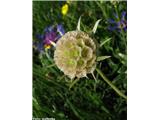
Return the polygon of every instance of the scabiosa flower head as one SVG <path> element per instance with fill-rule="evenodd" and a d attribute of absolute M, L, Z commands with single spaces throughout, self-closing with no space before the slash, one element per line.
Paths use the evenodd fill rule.
<path fill-rule="evenodd" d="M 117 14 L 114 14 L 115 19 L 109 19 L 107 20 L 110 25 L 109 25 L 108 29 L 111 31 L 117 30 L 118 31 L 122 31 L 122 30 L 126 31 L 127 29 L 127 25 L 126 16 L 126 12 L 123 11 L 121 14 L 121 15 L 120 19 Z"/>
<path fill-rule="evenodd" d="M 92 73 L 95 68 L 96 64 L 96 46 L 93 40 L 85 33 L 81 31 L 72 31 L 68 32 L 59 39 L 56 45 L 56 49 L 54 53 L 54 59 L 55 63 L 60 70 L 63 71 L 65 75 L 66 75 L 72 79 L 76 77 L 78 78 L 85 77 L 87 73 Z"/>
<path fill-rule="evenodd" d="M 59 38 L 63 35 L 64 35 L 65 32 L 63 27 L 60 23 L 60 25 L 55 26 L 57 27 L 52 26 L 46 27 L 44 30 L 44 34 L 40 35 L 37 35 L 37 37 L 40 41 L 37 43 L 37 47 L 39 51 L 43 51 L 45 47 L 45 49 L 47 49 L 51 48 L 52 45 L 56 45 L 55 44 Z"/>

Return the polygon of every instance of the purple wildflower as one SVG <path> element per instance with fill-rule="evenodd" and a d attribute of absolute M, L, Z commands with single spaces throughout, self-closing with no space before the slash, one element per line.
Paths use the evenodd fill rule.
<path fill-rule="evenodd" d="M 108 23 L 110 23 L 110 27 L 109 25 L 108 28 L 111 32 L 112 31 L 116 30 L 120 31 L 124 30 L 126 33 L 127 29 L 127 25 L 126 16 L 126 12 L 125 11 L 121 13 L 121 17 L 119 18 L 117 14 L 114 14 L 115 19 L 108 19 Z"/>
<path fill-rule="evenodd" d="M 46 48 L 48 49 L 51 48 L 52 44 L 52 43 L 56 43 L 59 38 L 63 35 L 65 34 L 65 33 L 64 29 L 62 25 L 57 25 L 56 27 L 52 26 L 46 27 L 44 30 L 44 34 L 40 35 L 39 34 L 35 37 L 37 37 L 39 41 L 37 42 L 36 46 L 39 51 L 43 51 L 45 47 Z"/>

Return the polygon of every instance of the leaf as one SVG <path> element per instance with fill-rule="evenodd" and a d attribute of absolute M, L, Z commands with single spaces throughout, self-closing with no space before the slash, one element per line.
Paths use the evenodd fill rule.
<path fill-rule="evenodd" d="M 100 48 L 101 47 L 106 43 L 112 39 L 113 38 L 109 38 L 107 39 L 100 44 Z"/>
<path fill-rule="evenodd" d="M 110 56 L 99 56 L 101 57 L 97 57 L 97 61 L 102 61 L 106 59 L 112 57 Z"/>
<path fill-rule="evenodd" d="M 78 28 L 76 29 L 80 31 L 80 27 L 81 19 L 81 15 L 78 21 L 77 27 Z"/>
<path fill-rule="evenodd" d="M 74 80 L 73 81 L 70 85 L 69 88 L 69 90 L 80 80 L 78 79 Z"/>
<path fill-rule="evenodd" d="M 95 34 L 96 31 L 99 23 L 101 20 L 100 18 L 99 20 L 97 20 L 93 28 L 92 32 Z"/>
<path fill-rule="evenodd" d="M 40 110 L 40 107 L 36 99 L 33 97 L 33 106 L 36 108 L 34 109 Z"/>
<path fill-rule="evenodd" d="M 109 84 L 112 89 L 119 95 L 127 100 L 127 96 L 118 89 L 108 78 L 104 75 L 100 69 L 96 68 L 96 70 L 107 84 Z"/>

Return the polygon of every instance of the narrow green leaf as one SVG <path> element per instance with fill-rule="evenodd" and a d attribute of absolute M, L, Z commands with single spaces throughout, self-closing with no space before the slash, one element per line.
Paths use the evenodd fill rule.
<path fill-rule="evenodd" d="M 100 48 L 101 47 L 106 43 L 112 39 L 113 38 L 109 38 L 107 39 L 100 44 Z"/>
<path fill-rule="evenodd" d="M 99 20 L 97 20 L 93 28 L 92 32 L 95 34 L 96 31 L 99 23 L 101 20 L 100 18 Z"/>
<path fill-rule="evenodd" d="M 76 29 L 80 31 L 80 27 L 81 19 L 81 15 L 78 21 L 77 27 L 78 28 Z"/>
<path fill-rule="evenodd" d="M 34 109 L 40 110 L 41 109 L 36 99 L 34 97 L 32 98 L 33 102 L 33 106 L 36 108 Z"/>
<path fill-rule="evenodd" d="M 69 90 L 80 80 L 78 79 L 74 80 L 73 81 L 70 85 L 69 88 Z"/>
<path fill-rule="evenodd" d="M 82 116 L 81 116 L 76 108 L 69 100 L 69 99 L 66 100 L 67 104 L 68 104 L 75 115 L 76 116 L 81 120 L 84 120 Z"/>
<path fill-rule="evenodd" d="M 45 67 L 47 67 L 48 68 L 53 67 L 57 64 L 52 64 Z"/>
<path fill-rule="evenodd" d="M 97 61 L 102 61 L 106 59 L 112 57 L 110 56 L 99 56 L 101 57 L 97 57 Z"/>
<path fill-rule="evenodd" d="M 111 88 L 120 96 L 126 99 L 127 101 L 127 96 L 122 93 L 114 84 L 110 81 L 109 80 L 102 72 L 100 69 L 96 68 L 96 70 L 107 84 L 110 85 Z"/>

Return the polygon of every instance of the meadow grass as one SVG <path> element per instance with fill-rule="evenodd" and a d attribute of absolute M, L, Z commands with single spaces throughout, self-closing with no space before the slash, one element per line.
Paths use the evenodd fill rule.
<path fill-rule="evenodd" d="M 76 30 L 77 25 L 80 15 L 81 17 L 81 31 L 91 31 L 95 23 L 99 19 L 101 19 L 96 32 L 92 37 L 94 38 L 97 45 L 97 56 L 99 56 L 97 63 L 96 69 L 93 74 L 87 74 L 88 78 L 83 78 L 79 79 L 71 80 L 60 71 L 55 64 L 53 59 L 54 53 L 54 48 L 48 51 L 44 51 L 43 54 L 33 47 L 33 118 L 55 118 L 55 120 L 127 120 L 127 102 L 126 98 L 127 90 L 127 33 L 121 29 L 121 31 L 115 30 L 111 31 L 107 28 L 110 24 L 107 20 L 115 17 L 114 14 L 118 14 L 119 19 L 122 11 L 126 11 L 127 7 L 127 2 L 121 2 L 114 4 L 108 1 L 86 1 L 82 2 L 78 1 L 70 2 L 69 5 L 69 9 L 66 15 L 62 15 L 61 11 L 61 7 L 67 2 L 63 1 L 33 1 L 33 43 L 39 41 L 36 34 L 43 34 L 46 27 L 52 25 L 62 24 L 66 32 Z"/>

